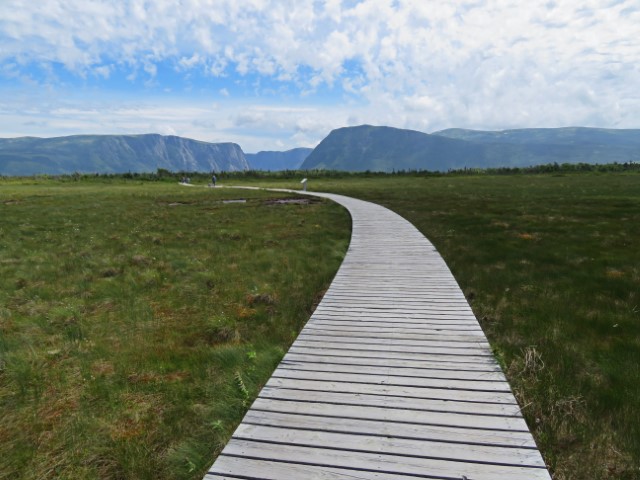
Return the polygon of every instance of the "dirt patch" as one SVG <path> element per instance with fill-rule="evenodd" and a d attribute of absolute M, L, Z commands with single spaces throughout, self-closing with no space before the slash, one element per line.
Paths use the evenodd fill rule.
<path fill-rule="evenodd" d="M 175 201 L 171 202 L 159 202 L 158 201 L 159 205 L 171 207 L 192 205 L 194 203 L 192 202 Z"/>
<path fill-rule="evenodd" d="M 615 269 L 608 269 L 606 272 L 606 277 L 611 278 L 621 278 L 625 276 L 625 274 L 623 271 Z"/>
<path fill-rule="evenodd" d="M 249 306 L 253 306 L 257 304 L 272 305 L 276 303 L 276 299 L 272 295 L 268 294 L 249 294 L 246 296 L 246 300 Z"/>
<path fill-rule="evenodd" d="M 535 234 L 527 233 L 519 233 L 521 234 L 517 234 L 517 237 L 523 240 L 527 240 L 531 241 L 539 239 L 537 238 L 539 237 Z"/>
<path fill-rule="evenodd" d="M 264 201 L 264 205 L 292 205 L 290 204 L 299 205 L 306 205 L 314 203 L 317 203 L 321 200 L 313 198 L 292 198 L 288 199 L 269 199 Z"/>

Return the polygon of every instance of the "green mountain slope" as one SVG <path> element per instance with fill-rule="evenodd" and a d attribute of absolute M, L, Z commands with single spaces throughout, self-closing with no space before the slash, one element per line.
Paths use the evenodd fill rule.
<path fill-rule="evenodd" d="M 365 125 L 362 126 L 342 128 L 333 131 L 315 148 L 302 165 L 302 169 L 331 169 L 351 171 L 390 171 L 394 169 L 416 169 L 445 170 L 451 168 L 460 168 L 471 165 L 481 166 L 485 164 L 484 148 L 478 148 L 466 141 L 431 135 L 416 131 Z"/>
<path fill-rule="evenodd" d="M 584 145 L 590 145 L 633 146 L 640 147 L 640 129 L 610 129 L 579 127 L 567 127 L 565 128 L 535 128 L 498 131 L 483 131 L 463 129 L 449 129 L 432 133 L 436 135 L 463 140 L 485 143 L 534 144 L 569 145 L 573 146 Z"/>
<path fill-rule="evenodd" d="M 428 134 L 415 131 L 365 125 L 334 130 L 317 146 L 301 166 L 306 169 L 333 169 L 351 171 L 383 171 L 419 169 L 437 171 L 465 168 L 520 167 L 550 163 L 589 163 L 640 162 L 640 130 L 618 130 L 583 128 L 579 127 L 555 129 L 526 129 L 494 132 L 454 129 Z"/>
<path fill-rule="evenodd" d="M 0 139 L 0 175 L 62 174 L 75 172 L 90 173 L 152 172 L 162 168 L 173 171 L 232 171 L 247 170 L 249 166 L 243 152 L 237 144 L 229 143 L 214 144 L 173 136 L 163 136 L 155 134 L 143 135 L 84 135 L 49 138 L 26 137 L 7 139 Z"/>

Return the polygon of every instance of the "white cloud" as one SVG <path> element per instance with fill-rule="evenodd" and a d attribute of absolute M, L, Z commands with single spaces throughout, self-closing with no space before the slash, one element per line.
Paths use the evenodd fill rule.
<path fill-rule="evenodd" d="M 157 74 L 157 67 L 154 63 L 150 62 L 145 62 L 144 67 L 143 67 L 145 72 L 152 78 L 156 76 Z"/>
<path fill-rule="evenodd" d="M 296 129 L 304 123 L 298 114 L 274 112 L 259 118 L 250 112 L 229 112 L 230 128 L 244 127 L 249 138 L 253 129 L 283 127 L 283 137 L 315 143 L 332 128 L 354 123 L 350 120 L 430 130 L 448 127 L 497 128 L 578 124 L 629 127 L 640 126 L 640 34 L 640 9 L 636 0 L 570 2 L 486 0 L 459 0 L 448 3 L 434 0 L 332 0 L 302 2 L 295 0 L 154 0 L 123 0 L 115 3 L 109 0 L 3 0 L 0 4 L 0 75 L 12 81 L 33 81 L 30 66 L 58 63 L 77 76 L 86 76 L 90 72 L 105 79 L 113 78 L 116 67 L 133 82 L 140 75 L 150 86 L 162 81 L 156 64 L 167 61 L 185 75 L 205 75 L 233 80 L 241 74 L 294 85 L 298 96 L 283 98 L 283 104 L 314 103 L 314 94 L 328 87 L 339 93 L 338 98 L 303 114 L 314 129 Z M 228 90 L 216 85 L 215 90 L 225 97 Z M 53 72 L 45 83 L 56 85 Z"/>
<path fill-rule="evenodd" d="M 111 73 L 111 67 L 107 65 L 102 65 L 104 66 L 95 67 L 93 70 L 95 74 L 105 79 L 108 79 Z"/>
<path fill-rule="evenodd" d="M 198 53 L 194 53 L 191 57 L 184 56 L 179 59 L 178 63 L 181 68 L 187 70 L 201 63 L 202 59 Z"/>
<path fill-rule="evenodd" d="M 219 102 L 199 102 L 195 100 L 158 98 L 151 100 L 122 100 L 108 96 L 98 99 L 88 99 L 72 93 L 63 97 L 48 98 L 44 91 L 25 97 L 17 95 L 4 98 L 0 104 L 0 136 L 9 137 L 30 135 L 37 136 L 60 136 L 76 134 L 121 134 L 154 133 L 172 134 L 212 142 L 237 142 L 247 153 L 267 149 L 293 148 L 299 146 L 313 146 L 333 128 L 333 121 L 346 122 L 348 111 L 340 107 L 318 108 L 313 106 L 287 105 L 271 105 L 255 102 L 244 102 L 241 107 L 229 101 Z M 32 103 L 38 104 L 38 108 L 26 108 Z"/>

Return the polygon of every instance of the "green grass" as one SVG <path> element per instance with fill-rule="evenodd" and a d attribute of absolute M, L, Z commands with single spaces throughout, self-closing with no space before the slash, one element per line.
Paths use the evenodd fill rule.
<path fill-rule="evenodd" d="M 347 243 L 348 217 L 339 207 L 323 204 L 272 208 L 260 202 L 271 194 L 252 191 L 181 189 L 168 185 L 124 185 L 110 179 L 112 186 L 82 182 L 66 187 L 20 186 L 21 180 L 1 189 L 0 298 L 1 405 L 0 444 L 3 478 L 35 478 L 47 472 L 61 478 L 199 478 L 234 427 L 249 402 L 311 310 L 313 300 L 331 278 Z M 414 223 L 442 253 L 471 303 L 522 406 L 526 418 L 555 479 L 640 479 L 640 231 L 640 174 L 590 173 L 561 175 L 453 176 L 354 176 L 310 179 L 310 189 L 346 194 L 384 204 Z M 299 178 L 257 180 L 233 177 L 222 183 L 299 188 Z M 219 204 L 221 197 L 248 197 L 248 204 Z M 272 329 L 281 346 L 265 346 Z M 300 238 L 289 241 L 292 224 Z M 297 297 L 292 307 L 284 307 L 290 295 Z M 293 266 L 314 257 L 318 262 Z"/>
<path fill-rule="evenodd" d="M 640 479 L 640 247 L 640 174 L 604 174 L 418 177 L 389 176 L 376 178 L 310 179 L 309 188 L 350 195 L 383 204 L 413 222 L 438 248 L 466 294 L 507 375 L 545 459 L 557 479 Z M 271 183 L 296 188 L 295 181 Z"/>
<path fill-rule="evenodd" d="M 317 201 L 304 205 L 273 205 L 267 200 L 281 194 L 247 191 L 180 187 L 174 184 L 147 184 L 118 181 L 61 185 L 54 181 L 10 181 L 0 185 L 0 457 L 0 479 L 192 479 L 201 478 L 312 311 L 313 305 L 330 282 L 347 248 L 350 225 L 348 213 L 332 203 Z M 222 203 L 226 199 L 246 199 L 246 203 Z"/>

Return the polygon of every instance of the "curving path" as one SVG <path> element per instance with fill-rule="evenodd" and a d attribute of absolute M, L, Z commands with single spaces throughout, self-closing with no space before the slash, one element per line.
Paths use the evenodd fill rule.
<path fill-rule="evenodd" d="M 204 479 L 336 480 L 341 479 L 425 479 L 489 480 L 550 479 L 544 463 L 490 347 L 459 286 L 433 245 L 409 222 L 382 206 L 340 195 L 312 193 L 340 203 L 350 211 L 354 223 L 349 251 L 326 295 Z"/>

